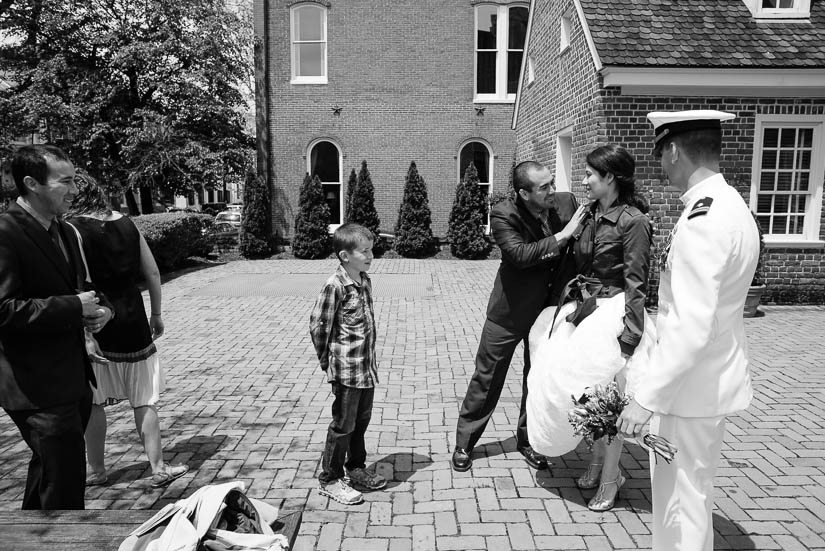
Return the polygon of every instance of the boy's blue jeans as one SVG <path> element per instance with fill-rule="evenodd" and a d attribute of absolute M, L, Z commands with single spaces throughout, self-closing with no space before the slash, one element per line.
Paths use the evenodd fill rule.
<path fill-rule="evenodd" d="M 373 406 L 374 388 L 352 388 L 333 381 L 332 390 L 335 397 L 332 407 L 332 421 L 329 426 L 322 461 L 322 471 L 318 478 L 321 483 L 325 484 L 344 477 L 344 465 L 349 470 L 366 467 L 366 453 L 364 436 L 370 421 Z"/>

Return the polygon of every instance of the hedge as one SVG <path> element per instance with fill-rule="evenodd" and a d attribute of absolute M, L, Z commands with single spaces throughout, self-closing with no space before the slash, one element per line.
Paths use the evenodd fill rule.
<path fill-rule="evenodd" d="M 182 266 L 189 256 L 206 256 L 212 251 L 212 242 L 209 236 L 214 219 L 211 215 L 181 212 L 149 214 L 133 217 L 133 221 L 145 238 L 162 273 Z"/>

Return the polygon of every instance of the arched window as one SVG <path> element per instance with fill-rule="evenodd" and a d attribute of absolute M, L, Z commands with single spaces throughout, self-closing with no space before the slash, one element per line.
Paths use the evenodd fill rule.
<path fill-rule="evenodd" d="M 292 84 L 327 84 L 327 11 L 325 7 L 315 4 L 301 4 L 291 9 L 291 34 Z"/>
<path fill-rule="evenodd" d="M 480 141 L 468 141 L 461 147 L 459 157 L 459 165 L 458 180 L 462 181 L 467 168 L 472 161 L 478 173 L 479 186 L 488 197 L 492 191 L 493 183 L 492 179 L 493 169 L 493 156 L 488 145 Z M 489 208 L 487 224 L 489 231 Z"/>
<path fill-rule="evenodd" d="M 307 170 L 311 176 L 317 175 L 322 183 L 325 197 L 331 213 L 331 224 L 333 229 L 342 223 L 343 218 L 341 152 L 337 145 L 332 142 L 324 140 L 319 140 L 310 145 L 307 158 L 308 164 Z"/>

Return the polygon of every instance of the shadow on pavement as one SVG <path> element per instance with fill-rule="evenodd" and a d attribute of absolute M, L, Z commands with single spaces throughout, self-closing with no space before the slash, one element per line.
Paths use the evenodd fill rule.
<path fill-rule="evenodd" d="M 717 513 L 713 513 L 714 539 L 714 550 L 757 550 L 756 544 L 749 536 L 747 531 L 735 522 Z"/>
<path fill-rule="evenodd" d="M 201 466 L 205 460 L 211 457 L 223 446 L 227 439 L 227 435 L 216 434 L 210 436 L 202 435 L 194 436 L 188 439 L 175 442 L 175 444 L 164 451 L 168 453 L 182 454 L 188 457 L 186 461 L 191 470 L 195 470 Z"/>
<path fill-rule="evenodd" d="M 515 435 L 504 440 L 496 442 L 489 442 L 475 448 L 472 453 L 472 457 L 474 460 L 481 457 L 492 458 L 506 453 L 517 452 Z"/>
<path fill-rule="evenodd" d="M 425 469 L 431 466 L 433 462 L 430 457 L 412 452 L 396 452 L 380 459 L 375 462 L 375 469 L 377 473 L 385 477 L 388 481 L 387 488 L 391 488 L 397 486 L 401 483 L 406 482 L 416 471 Z"/>

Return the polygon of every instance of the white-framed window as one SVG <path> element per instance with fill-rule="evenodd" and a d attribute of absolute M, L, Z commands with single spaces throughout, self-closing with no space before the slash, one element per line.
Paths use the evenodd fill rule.
<path fill-rule="evenodd" d="M 743 0 L 756 19 L 805 19 L 810 18 L 810 0 Z"/>
<path fill-rule="evenodd" d="M 570 44 L 572 24 L 572 11 L 567 11 L 560 19 L 560 51 L 566 50 Z"/>
<path fill-rule="evenodd" d="M 825 142 L 825 116 L 801 115 L 757 115 L 756 119 L 750 204 L 763 230 L 766 243 L 787 244 L 802 244 L 821 243 L 819 232 L 823 195 L 823 180 L 825 176 L 825 158 L 822 153 Z"/>
<path fill-rule="evenodd" d="M 525 43 L 528 19 L 528 9 L 526 5 L 514 4 L 505 5 L 489 4 L 480 4 L 475 7 L 475 69 L 474 102 L 513 102 L 517 91 Z"/>
<path fill-rule="evenodd" d="M 458 182 L 462 181 L 468 166 L 473 163 L 478 173 L 479 185 L 488 200 L 493 190 L 493 164 L 494 158 L 491 147 L 487 143 L 476 138 L 465 142 L 460 148 L 458 159 Z M 488 208 L 486 224 L 486 231 L 489 231 L 489 210 Z"/>
<path fill-rule="evenodd" d="M 291 84 L 327 84 L 327 9 L 323 5 L 307 3 L 294 6 L 290 9 L 291 19 L 291 63 L 292 67 Z"/>
<path fill-rule="evenodd" d="M 571 191 L 572 187 L 572 159 L 573 127 L 572 125 L 559 131 L 557 135 L 556 152 L 555 179 L 555 183 L 557 191 Z"/>
<path fill-rule="evenodd" d="M 343 176 L 342 167 L 342 152 L 338 145 L 327 139 L 319 139 L 312 142 L 308 148 L 307 161 L 307 171 L 313 178 L 316 174 L 321 181 L 326 202 L 330 210 L 331 218 L 330 231 L 334 231 L 343 222 L 344 214 L 344 205 L 342 189 Z"/>

